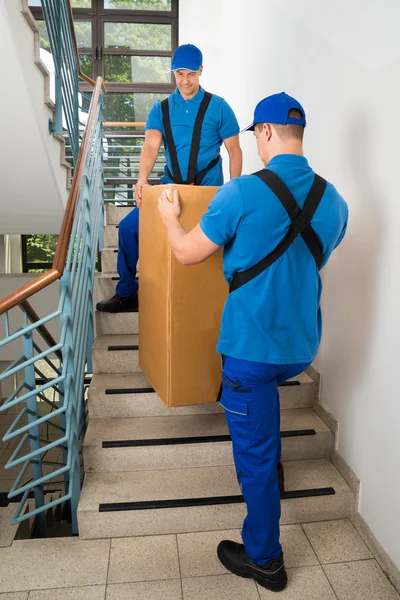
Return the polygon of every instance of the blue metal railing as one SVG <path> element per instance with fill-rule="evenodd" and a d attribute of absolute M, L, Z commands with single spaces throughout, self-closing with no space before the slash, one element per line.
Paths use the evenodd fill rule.
<path fill-rule="evenodd" d="M 97 252 L 103 245 L 104 202 L 103 175 L 103 106 L 102 79 L 98 78 L 91 103 L 88 122 L 77 164 L 55 258 L 53 269 L 29 284 L 29 291 L 24 288 L 0 302 L 0 312 L 4 317 L 4 337 L 0 341 L 0 350 L 7 347 L 13 359 L 6 369 L 0 373 L 0 385 L 12 390 L 0 408 L 0 414 L 8 413 L 14 420 L 3 437 L 11 454 L 5 466 L 6 470 L 18 467 L 20 471 L 8 495 L 8 499 L 19 499 L 12 525 L 35 516 L 38 535 L 46 535 L 46 510 L 65 501 L 69 508 L 73 533 L 78 533 L 77 508 L 80 495 L 82 464 L 81 448 L 86 429 L 86 401 L 84 380 L 86 372 L 92 372 L 91 354 L 94 337 L 92 296 Z M 59 307 L 45 317 L 39 318 L 26 299 L 40 289 L 44 280 L 50 282 L 59 278 Z M 60 496 L 46 504 L 47 490 L 61 490 Z M 35 504 L 26 511 L 26 500 L 33 495 Z M 57 331 L 55 340 L 48 328 Z"/>
<path fill-rule="evenodd" d="M 43 14 L 49 37 L 51 53 L 53 57 L 55 74 L 55 116 L 54 121 L 50 121 L 50 130 L 61 136 L 66 128 L 70 142 L 74 165 L 78 157 L 80 141 L 80 133 L 82 129 L 80 121 L 81 97 L 79 90 L 79 82 L 80 76 L 94 85 L 92 80 L 84 75 L 81 71 L 70 2 L 69 0 L 42 0 Z"/>

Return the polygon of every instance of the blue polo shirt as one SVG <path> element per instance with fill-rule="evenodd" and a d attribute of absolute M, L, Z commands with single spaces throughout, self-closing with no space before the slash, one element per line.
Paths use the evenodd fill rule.
<path fill-rule="evenodd" d="M 320 303 L 322 287 L 320 276 L 313 257 L 300 235 L 288 250 L 264 272 L 229 295 L 223 313 L 219 340 L 217 350 L 222 354 L 244 360 L 266 363 L 279 364 L 308 363 L 315 358 L 320 342 L 322 329 Z M 256 176 L 246 175 L 231 181 L 219 189 L 202 220 L 200 225 L 206 236 L 217 245 L 225 246 L 223 263 L 225 278 L 229 284 L 234 274 L 252 267 L 274 250 L 287 232 L 291 221 L 281 203 L 267 186 Z M 327 188 L 311 223 L 322 244 L 324 265 L 344 236 L 348 217 L 347 204 L 332 184 L 328 183 Z M 273 158 L 266 167 L 279 175 L 292 192 L 299 205 L 303 206 L 313 181 L 314 173 L 305 158 L 297 155 L 280 155 Z"/>
<path fill-rule="evenodd" d="M 202 128 L 197 166 L 197 172 L 203 170 L 219 154 L 221 145 L 224 140 L 239 133 L 239 126 L 233 110 L 223 98 L 213 95 L 205 115 Z M 185 181 L 187 176 L 190 150 L 195 120 L 202 100 L 206 91 L 202 87 L 192 99 L 186 100 L 182 97 L 177 88 L 168 98 L 172 130 L 182 177 Z M 172 174 L 172 169 L 169 151 L 166 142 L 163 124 L 161 102 L 157 101 L 149 111 L 145 128 L 147 130 L 156 130 L 162 132 L 164 145 L 166 152 L 167 166 Z M 218 186 L 223 183 L 222 160 L 204 176 L 201 186 Z M 173 183 L 165 171 L 162 181 L 164 184 Z"/>

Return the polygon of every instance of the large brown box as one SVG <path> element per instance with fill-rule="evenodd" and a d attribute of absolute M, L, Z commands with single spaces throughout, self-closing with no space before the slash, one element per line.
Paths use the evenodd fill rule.
<path fill-rule="evenodd" d="M 143 201 L 140 210 L 140 226 L 139 249 L 140 256 L 139 297 L 139 364 L 146 378 L 167 406 L 183 406 L 216 401 L 221 380 L 221 362 L 216 350 L 222 312 L 228 293 L 228 287 L 223 276 L 222 250 L 200 265 L 184 266 L 178 262 L 168 245 L 166 229 L 158 212 L 158 200 L 163 189 L 168 189 L 170 199 L 174 190 L 178 188 L 181 205 L 181 224 L 188 231 L 198 224 L 215 194 L 218 187 L 200 187 L 180 185 L 166 185 L 143 188 Z"/>

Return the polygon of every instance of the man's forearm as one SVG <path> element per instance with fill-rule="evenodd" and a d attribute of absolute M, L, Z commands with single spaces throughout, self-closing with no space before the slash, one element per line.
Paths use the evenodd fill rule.
<path fill-rule="evenodd" d="M 238 148 L 229 153 L 230 167 L 230 175 L 231 179 L 235 178 L 240 176 L 242 172 L 242 149 Z"/>
<path fill-rule="evenodd" d="M 158 149 L 148 145 L 145 143 L 143 147 L 140 159 L 138 181 L 147 181 L 149 176 L 153 170 L 158 154 Z"/>

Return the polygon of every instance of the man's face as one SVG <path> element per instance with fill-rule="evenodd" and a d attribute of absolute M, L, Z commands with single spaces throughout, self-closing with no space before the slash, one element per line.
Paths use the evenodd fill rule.
<path fill-rule="evenodd" d="M 185 69 L 181 69 L 174 72 L 177 87 L 182 96 L 189 98 L 194 96 L 197 92 L 200 86 L 199 79 L 202 73 L 203 66 L 197 71 L 190 71 Z"/>

